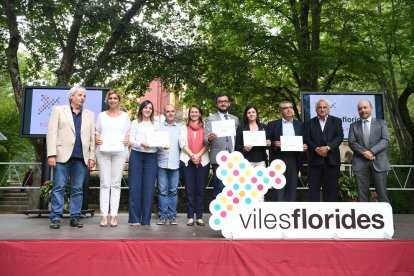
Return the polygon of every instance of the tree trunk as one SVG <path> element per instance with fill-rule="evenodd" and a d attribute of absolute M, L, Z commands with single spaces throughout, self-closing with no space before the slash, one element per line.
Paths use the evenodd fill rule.
<path fill-rule="evenodd" d="M 290 0 L 291 16 L 291 20 L 294 27 L 296 38 L 296 42 L 298 46 L 298 63 L 299 61 L 298 69 L 292 73 L 295 77 L 298 87 L 300 91 L 318 91 L 318 64 L 313 59 L 319 55 L 320 43 L 320 25 L 322 2 L 317 0 Z"/>
<path fill-rule="evenodd" d="M 404 123 L 400 112 L 398 94 L 398 89 L 393 62 L 393 50 L 386 35 L 384 37 L 384 48 L 386 53 L 385 57 L 389 72 L 389 82 L 385 77 L 379 79 L 379 82 L 385 92 L 386 105 L 389 111 L 390 116 L 390 120 L 395 134 L 398 146 L 400 150 L 401 155 L 400 159 L 404 162 L 411 160 L 411 154 L 412 148 L 410 144 L 410 135 L 404 127 Z M 378 4 L 377 7 L 380 19 L 382 16 L 382 9 L 381 4 Z M 386 33 L 382 24 L 380 27 L 384 33 Z"/>

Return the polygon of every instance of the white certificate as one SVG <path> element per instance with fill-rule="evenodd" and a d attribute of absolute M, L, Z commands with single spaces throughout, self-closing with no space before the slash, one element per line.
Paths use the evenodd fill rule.
<path fill-rule="evenodd" d="M 212 128 L 212 132 L 214 132 L 217 136 L 218 137 L 235 136 L 236 134 L 235 121 L 233 120 L 221 120 L 217 121 L 213 121 L 211 122 Z"/>
<path fill-rule="evenodd" d="M 146 136 L 146 141 L 150 146 L 151 147 L 158 147 L 169 148 L 169 132 L 163 131 L 150 131 Z"/>
<path fill-rule="evenodd" d="M 120 152 L 124 151 L 125 147 L 123 143 L 125 136 L 121 134 L 101 134 L 100 137 L 102 141 L 102 143 L 100 146 L 99 150 L 102 152 Z"/>
<path fill-rule="evenodd" d="M 243 138 L 244 146 L 266 146 L 266 136 L 265 131 L 243 131 Z"/>
<path fill-rule="evenodd" d="M 301 136 L 280 136 L 281 147 L 281 151 L 303 151 L 303 137 Z"/>

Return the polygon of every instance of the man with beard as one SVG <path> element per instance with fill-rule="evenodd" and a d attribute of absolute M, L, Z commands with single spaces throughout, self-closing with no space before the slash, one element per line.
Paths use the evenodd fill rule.
<path fill-rule="evenodd" d="M 213 192 L 212 199 L 215 199 L 219 193 L 223 190 L 224 186 L 221 180 L 217 178 L 216 173 L 218 166 L 216 158 L 217 154 L 221 151 L 226 151 L 231 152 L 234 150 L 235 140 L 235 136 L 218 137 L 216 133 L 212 132 L 212 121 L 229 120 L 234 120 L 235 126 L 235 130 L 239 124 L 239 119 L 235 116 L 228 113 L 228 110 L 231 104 L 230 100 L 228 95 L 221 93 L 216 95 L 215 101 L 218 112 L 212 115 L 206 119 L 205 133 L 204 142 L 211 144 L 210 151 L 210 161 L 212 165 L 213 171 L 213 178 L 214 188 Z"/>

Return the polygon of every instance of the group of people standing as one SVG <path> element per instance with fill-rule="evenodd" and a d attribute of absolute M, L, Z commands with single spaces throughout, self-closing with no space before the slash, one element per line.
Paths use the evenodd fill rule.
<path fill-rule="evenodd" d="M 165 105 L 164 110 L 165 121 L 159 124 L 154 122 L 154 107 L 151 101 L 145 100 L 140 105 L 136 120 L 130 122 L 129 115 L 120 109 L 121 95 L 115 90 L 110 90 L 104 99 L 109 109 L 99 114 L 95 123 L 93 112 L 83 108 L 86 97 L 86 89 L 77 86 L 68 91 L 69 105 L 53 107 L 49 120 L 47 138 L 48 164 L 55 169 L 51 201 L 50 228 L 58 230 L 63 212 L 63 193 L 69 175 L 71 183 L 70 212 L 70 227 L 83 227 L 81 216 L 83 182 L 88 169 L 95 167 L 95 153 L 100 173 L 100 191 L 101 227 L 117 226 L 121 182 L 126 160 L 129 154 L 128 178 L 129 188 L 129 225 L 150 226 L 156 181 L 159 188 L 159 215 L 158 225 L 176 225 L 179 178 L 181 174 L 185 184 L 188 226 L 205 225 L 202 218 L 205 205 L 205 192 L 211 167 L 213 171 L 213 200 L 225 187 L 215 173 L 218 167 L 216 156 L 221 151 L 240 151 L 252 166 L 266 166 L 275 159 L 282 159 L 286 164 L 286 186 L 281 190 L 270 190 L 270 200 L 275 201 L 295 201 L 299 172 L 302 167 L 306 151 L 309 170 L 309 201 L 320 201 L 321 187 L 323 201 L 338 201 L 338 182 L 340 162 L 339 147 L 343 139 L 342 120 L 329 114 L 330 106 L 326 99 L 320 99 L 315 105 L 317 116 L 304 124 L 294 118 L 293 102 L 284 101 L 279 104 L 281 119 L 265 124 L 261 123 L 257 108 L 251 104 L 246 107 L 243 114 L 243 125 L 239 125 L 239 119 L 228 112 L 231 103 L 228 94 L 217 94 L 215 100 L 217 112 L 203 120 L 203 112 L 200 106 L 192 105 L 188 112 L 187 123 L 176 123 L 176 111 L 174 105 Z M 386 193 L 386 174 L 389 167 L 386 151 L 390 138 L 385 121 L 372 118 L 372 104 L 362 99 L 357 105 L 361 120 L 350 125 L 349 145 L 354 152 L 353 167 L 361 201 L 367 201 L 370 177 L 374 178 L 379 201 L 388 201 Z M 267 145 L 259 146 L 245 145 L 242 131 L 265 131 Z M 282 151 L 281 136 L 303 136 L 302 151 Z M 236 136 L 223 136 L 213 131 L 213 121 L 233 120 Z M 151 138 L 157 131 L 168 132 L 169 143 L 165 146 L 151 146 Z"/>

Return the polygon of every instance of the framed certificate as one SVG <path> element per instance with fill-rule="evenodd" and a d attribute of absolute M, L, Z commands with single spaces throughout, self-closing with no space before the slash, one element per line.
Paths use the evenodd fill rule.
<path fill-rule="evenodd" d="M 150 131 L 148 134 L 147 132 L 146 141 L 150 146 L 151 147 L 158 147 L 169 148 L 169 132 L 165 131 Z"/>
<path fill-rule="evenodd" d="M 236 121 L 228 119 L 230 120 L 211 121 L 212 128 L 212 132 L 214 132 L 217 136 L 218 137 L 235 136 L 236 134 L 235 122 Z"/>
<path fill-rule="evenodd" d="M 244 146 L 266 146 L 266 136 L 265 131 L 243 131 L 243 142 Z"/>
<path fill-rule="evenodd" d="M 99 150 L 102 152 L 120 152 L 124 151 L 125 147 L 123 143 L 124 137 L 124 135 L 110 134 L 101 134 L 100 137 L 103 143 L 99 146 Z"/>
<path fill-rule="evenodd" d="M 280 136 L 281 147 L 281 151 L 303 151 L 303 137 L 301 136 Z"/>

